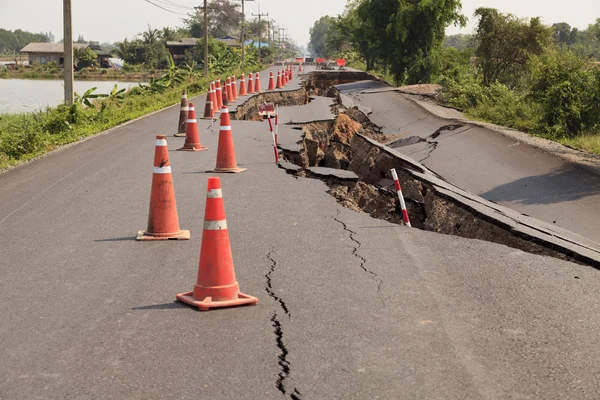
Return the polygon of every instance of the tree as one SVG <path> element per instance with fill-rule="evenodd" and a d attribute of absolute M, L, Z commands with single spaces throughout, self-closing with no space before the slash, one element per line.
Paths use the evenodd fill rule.
<path fill-rule="evenodd" d="M 96 53 L 88 47 L 80 48 L 82 47 L 74 47 L 73 51 L 73 55 L 77 71 L 78 70 L 89 67 L 93 67 L 97 65 L 97 59 L 98 57 Z"/>
<path fill-rule="evenodd" d="M 437 71 L 439 67 L 439 56 L 445 36 L 445 29 L 451 24 L 465 26 L 466 20 L 460 13 L 461 5 L 460 0 L 432 0 L 424 1 L 402 0 L 365 0 L 359 2 L 356 8 L 359 19 L 364 23 L 363 33 L 365 40 L 369 42 L 368 47 L 379 62 L 389 69 L 396 83 L 406 82 L 410 84 L 428 82 Z"/>
<path fill-rule="evenodd" d="M 468 34 L 457 34 L 451 35 L 446 37 L 444 43 L 444 47 L 451 47 L 455 48 L 459 50 L 464 50 L 468 48 L 473 48 L 473 36 Z"/>
<path fill-rule="evenodd" d="M 326 47 L 327 43 L 327 39 L 330 32 L 335 23 L 335 18 L 326 15 L 322 17 L 314 23 L 313 27 L 310 28 L 310 41 L 308 47 L 309 51 L 315 56 L 326 57 L 328 56 L 328 52 Z"/>
<path fill-rule="evenodd" d="M 238 11 L 238 5 L 228 0 L 212 0 L 208 9 L 208 27 L 209 35 L 215 38 L 230 35 L 236 35 L 239 31 L 241 20 L 241 12 Z M 188 14 L 188 18 L 184 20 L 186 27 L 190 32 L 192 37 L 201 38 L 204 34 L 204 22 L 203 7 L 197 7 L 193 13 Z"/>
<path fill-rule="evenodd" d="M 531 18 L 528 24 L 525 20 L 519 19 L 511 14 L 502 14 L 495 9 L 482 7 L 475 10 L 475 16 L 480 19 L 474 37 L 477 63 L 482 75 L 483 84 L 488 86 L 497 80 L 510 86 L 514 86 L 520 78 L 520 74 L 526 69 L 529 56 L 542 54 L 551 42 L 553 35 L 552 30 L 541 23 L 540 18 Z"/>

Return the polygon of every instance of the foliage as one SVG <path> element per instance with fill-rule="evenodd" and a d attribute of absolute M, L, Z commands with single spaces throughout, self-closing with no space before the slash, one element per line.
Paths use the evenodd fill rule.
<path fill-rule="evenodd" d="M 211 0 L 208 10 L 208 32 L 211 37 L 220 37 L 228 35 L 236 35 L 238 32 L 242 17 L 241 12 L 238 11 L 238 4 L 228 0 Z M 192 37 L 197 37 L 199 38 L 204 36 L 204 16 L 203 7 L 199 7 L 192 13 L 188 14 L 188 18 L 183 20 Z"/>
<path fill-rule="evenodd" d="M 542 106 L 541 120 L 547 132 L 556 137 L 567 135 L 572 137 L 599 127 L 600 121 L 600 68 L 589 67 L 588 63 L 564 47 L 551 51 L 532 59 L 532 85 L 530 90 L 531 98 Z"/>
<path fill-rule="evenodd" d="M 51 42 L 50 37 L 51 33 L 48 34 L 44 33 L 32 33 L 18 29 L 14 31 L 4 30 L 6 29 L 0 29 L 0 54 L 16 54 L 20 52 L 20 50 L 30 43 L 35 42 Z"/>
<path fill-rule="evenodd" d="M 451 47 L 455 48 L 459 50 L 463 50 L 468 49 L 473 47 L 473 35 L 465 34 L 456 34 L 454 35 L 446 36 L 444 43 L 444 47 Z"/>
<path fill-rule="evenodd" d="M 76 69 L 79 70 L 84 68 L 93 67 L 97 66 L 97 59 L 98 57 L 96 53 L 88 47 L 82 48 L 74 47 L 73 52 L 74 61 L 76 66 Z"/>
<path fill-rule="evenodd" d="M 331 54 L 332 49 L 327 47 L 328 39 L 336 23 L 336 19 L 327 15 L 322 17 L 314 23 L 313 27 L 310 28 L 310 41 L 308 47 L 309 52 L 314 56 L 329 58 Z"/>
<path fill-rule="evenodd" d="M 149 68 L 158 69 L 163 68 L 167 66 L 167 51 L 161 35 L 164 33 L 164 28 L 162 31 L 148 26 L 147 30 L 138 35 L 140 37 L 129 42 L 126 38 L 123 42 L 116 43 L 112 53 L 116 56 L 124 60 L 128 64 L 142 64 Z"/>
<path fill-rule="evenodd" d="M 552 31 L 541 23 L 540 18 L 532 18 L 528 23 L 510 14 L 502 14 L 495 9 L 482 7 L 475 10 L 475 16 L 480 19 L 473 39 L 475 43 L 475 55 L 481 72 L 483 84 L 490 85 L 498 80 L 512 86 L 516 86 L 515 76 L 527 67 L 527 61 L 531 55 L 539 55 L 551 44 Z"/>

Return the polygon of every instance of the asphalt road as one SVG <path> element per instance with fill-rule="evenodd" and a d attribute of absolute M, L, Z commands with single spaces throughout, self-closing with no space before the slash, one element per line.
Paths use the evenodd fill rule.
<path fill-rule="evenodd" d="M 435 117 L 412 102 L 403 94 L 391 91 L 380 91 L 390 88 L 372 81 L 366 81 L 336 86 L 344 95 L 348 96 L 358 105 L 372 108 L 371 121 L 382 127 L 384 133 L 393 134 L 402 133 L 407 142 L 391 144 L 397 150 L 412 157 L 454 184 L 470 192 L 523 213 L 567 229 L 600 243 L 600 219 L 597 214 L 600 203 L 600 178 L 553 155 L 528 146 L 490 130 L 472 125 L 467 125 L 438 130 L 455 122 Z"/>
<path fill-rule="evenodd" d="M 422 399 L 599 398 L 600 308 L 597 274 L 592 268 L 526 253 L 503 246 L 400 227 L 339 207 L 322 181 L 291 177 L 272 163 L 271 138 L 265 123 L 232 121 L 238 164 L 249 169 L 242 174 L 221 176 L 237 278 L 243 292 L 259 297 L 258 306 L 203 313 L 174 302 L 175 294 L 192 289 L 196 276 L 208 169 L 215 167 L 218 127 L 200 121 L 201 141 L 210 151 L 195 153 L 170 151 L 181 228 L 191 229 L 191 241 L 134 242 L 135 233 L 146 226 L 155 134 L 166 132 L 170 150 L 180 147 L 184 139 L 170 136 L 177 127 L 178 107 L 173 107 L 0 176 L 0 399 L 148 399 L 152 398 L 273 399 Z"/>

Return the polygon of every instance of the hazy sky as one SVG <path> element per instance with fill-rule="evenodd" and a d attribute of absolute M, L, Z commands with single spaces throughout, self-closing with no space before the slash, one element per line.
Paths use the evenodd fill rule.
<path fill-rule="evenodd" d="M 132 38 L 149 24 L 154 28 L 181 25 L 182 15 L 173 14 L 158 8 L 142 0 L 73 0 L 73 12 L 74 38 L 81 33 L 86 40 L 105 42 L 119 41 L 127 37 Z M 565 21 L 579 28 L 584 28 L 600 16 L 600 0 L 574 0 L 566 1 L 544 0 L 463 0 L 463 13 L 471 19 L 467 32 L 473 29 L 473 11 L 481 6 L 498 8 L 502 12 L 515 14 L 521 17 L 541 16 L 546 23 Z M 246 18 L 251 18 L 250 14 L 257 13 L 259 4 L 263 13 L 269 13 L 269 18 L 274 19 L 278 25 L 288 27 L 288 34 L 300 45 L 306 45 L 309 39 L 309 29 L 316 20 L 324 15 L 336 15 L 343 11 L 346 0 L 255 0 L 246 2 Z M 57 40 L 62 39 L 62 0 L 0 0 L 0 28 L 13 30 L 18 28 L 36 32 L 53 32 Z M 189 7 L 200 5 L 201 0 L 159 0 L 161 4 L 171 3 Z M 171 9 L 185 13 L 186 9 L 172 6 Z M 447 33 L 457 33 L 457 28 L 450 28 Z"/>

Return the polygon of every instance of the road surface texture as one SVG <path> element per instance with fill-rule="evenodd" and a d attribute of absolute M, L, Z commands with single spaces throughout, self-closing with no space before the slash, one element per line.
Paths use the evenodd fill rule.
<path fill-rule="evenodd" d="M 600 177 L 550 154 L 522 144 L 517 141 L 487 129 L 467 124 L 461 124 L 434 116 L 412 102 L 406 95 L 389 90 L 388 86 L 372 81 L 363 81 L 336 86 L 342 94 L 349 97 L 355 104 L 372 109 L 369 119 L 382 128 L 383 132 L 389 134 L 403 134 L 403 138 L 390 146 L 420 162 L 450 182 L 470 192 L 526 214 L 571 230 L 600 244 L 600 220 L 597 216 L 600 203 Z"/>
<path fill-rule="evenodd" d="M 175 152 L 185 139 L 172 137 L 178 123 L 178 106 L 166 110 L 54 154 L 0 176 L 0 399 L 180 398 L 185 399 L 520 399 L 599 398 L 600 310 L 597 270 L 493 244 L 400 227 L 339 206 L 321 181 L 290 176 L 274 165 L 267 123 L 232 121 L 238 163 L 249 171 L 221 177 L 237 277 L 243 292 L 259 297 L 258 306 L 202 312 L 174 302 L 175 294 L 191 290 L 196 278 L 207 178 L 215 163 L 218 127 L 199 121 L 202 143 L 210 149 L 204 153 Z M 146 228 L 155 134 L 167 133 L 181 227 L 192 233 L 190 241 L 134 242 L 136 231 Z"/>

